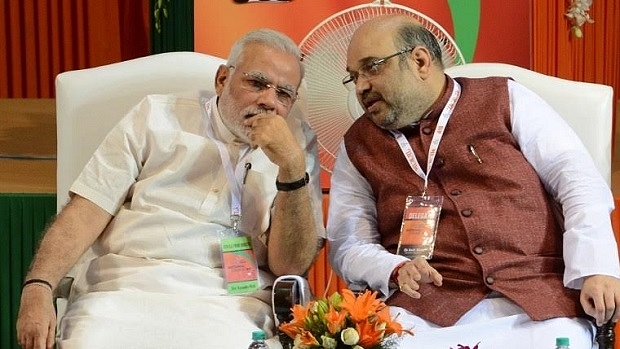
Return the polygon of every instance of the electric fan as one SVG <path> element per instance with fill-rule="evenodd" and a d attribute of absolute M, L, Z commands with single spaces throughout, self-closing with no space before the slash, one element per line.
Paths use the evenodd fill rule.
<path fill-rule="evenodd" d="M 319 24 L 304 38 L 300 44 L 306 71 L 308 112 L 308 122 L 317 134 L 319 149 L 319 160 L 322 168 L 331 173 L 339 143 L 346 131 L 355 120 L 363 114 L 363 110 L 357 101 L 354 91 L 350 92 L 342 85 L 341 80 L 345 73 L 347 47 L 353 32 L 366 20 L 383 14 L 409 14 L 431 31 L 437 37 L 442 48 L 444 67 L 448 67 L 465 63 L 463 56 L 453 39 L 440 25 L 426 15 L 407 7 L 391 3 L 387 0 L 376 0 L 371 3 L 352 7 L 336 13 Z"/>

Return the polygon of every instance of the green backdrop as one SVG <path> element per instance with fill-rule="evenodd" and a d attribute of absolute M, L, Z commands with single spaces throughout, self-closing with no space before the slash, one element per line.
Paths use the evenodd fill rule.
<path fill-rule="evenodd" d="M 18 310 L 21 293 L 21 285 L 24 276 L 27 271 L 35 249 L 45 226 L 54 216 L 56 212 L 56 194 L 14 194 L 0 194 L 0 349 L 19 348 L 16 341 L 15 322 Z"/>

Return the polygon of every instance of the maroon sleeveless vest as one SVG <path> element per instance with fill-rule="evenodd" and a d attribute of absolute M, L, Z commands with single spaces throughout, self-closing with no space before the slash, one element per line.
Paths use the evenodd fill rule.
<path fill-rule="evenodd" d="M 443 326 L 453 325 L 463 314 L 494 290 L 499 292 L 523 308 L 534 321 L 562 316 L 585 316 L 579 301 L 579 291 L 563 287 L 562 227 L 556 218 L 557 206 L 547 194 L 536 173 L 521 152 L 511 132 L 509 98 L 506 78 L 458 79 L 462 94 L 446 127 L 429 178 L 428 195 L 444 197 L 434 254 L 430 262 L 444 277 L 441 288 L 430 284 L 421 286 L 422 299 L 413 299 L 399 291 L 386 302 L 404 308 L 427 320 Z M 369 183 L 376 198 L 378 228 L 383 246 L 395 254 L 406 196 L 422 194 L 423 181 L 411 168 L 393 136 L 363 116 L 355 121 L 344 138 L 348 156 L 353 164 Z M 422 168 L 426 171 L 426 159 L 437 120 L 453 89 L 453 82 L 450 78 L 446 92 L 435 105 L 431 114 L 418 125 L 401 130 L 409 141 Z M 482 163 L 470 150 L 472 145 Z"/>

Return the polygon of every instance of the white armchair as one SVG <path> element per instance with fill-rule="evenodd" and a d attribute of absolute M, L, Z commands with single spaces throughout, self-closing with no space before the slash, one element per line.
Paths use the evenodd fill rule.
<path fill-rule="evenodd" d="M 226 63 L 225 59 L 195 52 L 173 52 L 164 53 L 88 69 L 69 71 L 59 74 L 56 79 L 57 131 L 57 208 L 59 212 L 67 202 L 69 188 L 109 130 L 135 105 L 148 94 L 164 94 L 203 90 L 214 91 L 214 82 L 215 74 L 219 66 Z M 281 320 L 286 318 L 285 312 L 290 310 L 283 301 L 306 302 L 311 296 L 303 278 L 288 276 L 277 279 L 278 284 L 285 286 L 273 295 L 278 305 L 276 317 Z M 55 298 L 66 298 L 71 290 L 72 277 L 83 264 L 95 255 L 88 250 L 67 277 L 63 279 L 55 291 Z M 302 87 L 300 97 L 290 114 L 289 120 L 305 118 L 305 97 Z M 59 302 L 59 319 L 63 312 L 64 302 Z"/>
<path fill-rule="evenodd" d="M 57 130 L 57 207 L 59 211 L 68 199 L 68 190 L 88 160 L 110 129 L 136 104 L 148 94 L 163 94 L 197 90 L 213 90 L 215 72 L 220 64 L 225 64 L 225 59 L 193 52 L 171 52 L 144 57 L 94 68 L 64 72 L 58 75 L 56 80 Z"/>
<path fill-rule="evenodd" d="M 491 76 L 506 76 L 511 78 L 532 90 L 544 99 L 562 116 L 578 135 L 593 159 L 598 169 L 609 185 L 611 185 L 611 164 L 613 104 L 613 89 L 609 86 L 591 83 L 573 81 L 550 76 L 512 65 L 500 63 L 471 63 L 447 68 L 446 73 L 453 77 L 469 77 L 473 78 Z M 601 349 L 612 349 L 614 345 L 614 324 L 608 323 L 597 329 L 597 341 Z"/>
<path fill-rule="evenodd" d="M 577 134 L 588 150 L 599 170 L 609 185 L 611 184 L 612 119 L 613 90 L 610 86 L 569 80 L 554 77 L 513 65 L 500 63 L 471 63 L 454 66 L 446 69 L 447 74 L 454 77 L 471 77 L 504 76 L 510 77 L 535 92 L 548 102 L 567 122 Z"/>

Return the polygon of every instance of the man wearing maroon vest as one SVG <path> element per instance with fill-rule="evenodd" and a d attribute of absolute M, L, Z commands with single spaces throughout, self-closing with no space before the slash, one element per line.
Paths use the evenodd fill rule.
<path fill-rule="evenodd" d="M 416 334 L 405 338 L 402 348 L 455 348 L 459 345 L 486 348 L 552 348 L 556 337 L 569 337 L 573 348 L 593 348 L 593 322 L 618 321 L 620 313 L 614 310 L 620 303 L 620 265 L 609 216 L 614 207 L 612 194 L 578 137 L 554 110 L 535 94 L 508 78 L 453 79 L 444 74 L 440 47 L 435 37 L 407 15 L 379 16 L 364 23 L 352 37 L 347 56 L 347 75 L 342 83 L 353 87 L 366 114 L 355 121 L 344 137 L 332 175 L 327 233 L 330 241 L 330 263 L 348 284 L 372 288 L 384 295 L 393 315 L 400 314 L 397 319 Z M 432 258 L 408 258 L 397 253 L 407 196 L 443 198 Z"/>

